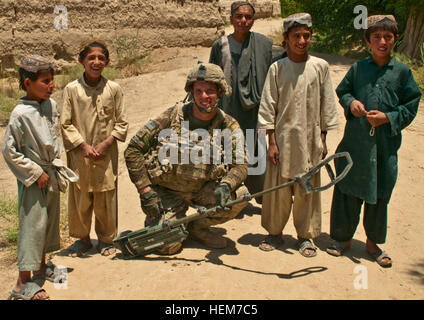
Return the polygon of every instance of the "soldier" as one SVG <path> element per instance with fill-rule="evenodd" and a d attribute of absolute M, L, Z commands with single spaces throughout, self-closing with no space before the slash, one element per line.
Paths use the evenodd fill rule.
<path fill-rule="evenodd" d="M 246 203 L 237 204 L 230 208 L 225 208 L 226 201 L 240 196 L 248 190 L 242 184 L 247 176 L 247 162 L 244 152 L 244 143 L 243 134 L 237 121 L 218 108 L 219 99 L 225 94 L 229 95 L 229 89 L 220 66 L 208 63 L 200 63 L 191 70 L 187 78 L 185 89 L 191 99 L 186 103 L 179 103 L 168 109 L 155 119 L 147 122 L 130 141 L 125 153 L 126 163 L 131 180 L 135 185 L 140 195 L 141 207 L 146 216 L 145 225 L 150 226 L 160 223 L 164 218 L 175 219 L 183 217 L 189 207 L 203 206 L 207 207 L 219 205 L 223 208 L 214 215 L 191 222 L 186 226 L 190 237 L 211 248 L 225 248 L 228 242 L 225 238 L 212 232 L 209 227 L 233 219 L 244 207 Z M 215 150 L 220 147 L 219 160 L 223 158 L 222 148 L 213 137 L 219 130 L 230 133 L 230 161 L 219 161 L 212 161 L 207 157 L 208 151 Z M 159 254 L 175 254 L 182 248 L 182 243 L 177 242 L 158 250 Z M 171 149 L 177 145 L 178 154 L 177 161 L 163 159 L 164 150 Z M 199 141 L 193 141 L 197 135 L 204 137 L 206 133 L 207 138 L 200 142 L 210 147 L 201 149 Z M 193 161 L 192 156 L 197 149 L 204 161 Z M 162 137 L 165 132 L 177 133 L 178 139 L 172 145 L 172 134 Z M 190 137 L 189 144 L 184 145 L 184 137 Z M 189 162 L 182 160 L 190 154 Z"/>

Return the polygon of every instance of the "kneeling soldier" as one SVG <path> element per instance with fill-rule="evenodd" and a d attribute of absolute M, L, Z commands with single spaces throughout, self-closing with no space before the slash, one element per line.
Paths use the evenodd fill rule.
<path fill-rule="evenodd" d="M 220 224 L 232 219 L 246 206 L 246 202 L 235 205 L 231 208 L 225 208 L 226 201 L 240 196 L 248 190 L 242 185 L 247 176 L 247 162 L 244 151 L 244 141 L 243 134 L 236 120 L 218 108 L 219 98 L 230 93 L 223 72 L 219 66 L 208 63 L 201 63 L 194 67 L 188 75 L 185 88 L 191 98 L 188 103 L 178 103 L 164 112 L 160 116 L 144 125 L 131 140 L 125 152 L 126 163 L 131 180 L 135 185 L 140 195 L 142 211 L 146 214 L 145 226 L 157 225 L 165 219 L 175 219 L 183 217 L 189 208 L 201 206 L 208 207 L 219 205 L 222 209 L 213 215 L 190 222 L 186 227 L 190 237 L 211 248 L 226 248 L 227 239 L 210 231 L 209 226 Z M 157 250 L 162 254 L 174 254 L 181 249 L 183 243 L 177 242 Z M 221 147 L 221 139 L 227 142 Z M 171 159 L 165 157 L 171 153 Z M 230 148 L 229 153 L 225 146 Z"/>

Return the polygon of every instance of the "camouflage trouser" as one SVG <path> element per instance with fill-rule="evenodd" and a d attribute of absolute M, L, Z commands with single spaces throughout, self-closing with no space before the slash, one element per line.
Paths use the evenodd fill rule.
<path fill-rule="evenodd" d="M 157 185 L 151 186 L 158 194 L 164 209 L 170 209 L 170 212 L 167 213 L 161 218 L 160 223 L 164 219 L 173 220 L 184 217 L 189 207 L 203 206 L 208 208 L 216 205 L 216 199 L 214 195 L 214 189 L 218 186 L 218 182 L 212 181 L 207 183 L 197 192 L 182 192 L 174 191 Z M 211 226 L 224 223 L 236 217 L 239 213 L 247 204 L 247 202 L 242 202 L 231 207 L 229 211 L 220 210 L 212 216 L 206 217 L 190 222 L 192 228 L 207 228 Z M 238 198 L 248 192 L 247 188 L 243 185 L 230 195 L 232 199 Z M 145 225 L 147 226 L 155 224 L 147 215 Z M 164 248 L 161 253 L 167 253 L 167 249 Z M 171 244 L 170 246 L 176 247 L 175 245 Z"/>

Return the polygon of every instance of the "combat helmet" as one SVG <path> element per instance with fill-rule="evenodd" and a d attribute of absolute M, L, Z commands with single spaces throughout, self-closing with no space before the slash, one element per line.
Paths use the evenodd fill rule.
<path fill-rule="evenodd" d="M 226 82 L 224 74 L 221 68 L 217 65 L 210 63 L 200 63 L 193 67 L 190 71 L 187 77 L 185 87 L 185 91 L 189 93 L 191 92 L 193 85 L 196 81 L 205 81 L 215 83 L 221 90 L 225 95 L 230 96 L 231 94 L 231 89 Z"/>

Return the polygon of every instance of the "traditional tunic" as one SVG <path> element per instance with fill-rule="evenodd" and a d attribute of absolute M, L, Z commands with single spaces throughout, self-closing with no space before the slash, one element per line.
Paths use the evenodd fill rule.
<path fill-rule="evenodd" d="M 354 64 L 336 90 L 347 120 L 343 139 L 337 148 L 337 152 L 348 151 L 354 163 L 352 168 L 347 175 L 338 185 L 342 192 L 362 199 L 369 203 L 375 204 L 378 198 L 390 199 L 397 177 L 397 152 L 401 143 L 401 130 L 408 126 L 416 115 L 421 95 L 420 91 L 409 68 L 392 57 L 389 63 L 380 68 L 370 57 Z M 390 122 L 375 128 L 374 136 L 370 135 L 371 126 L 365 117 L 355 118 L 350 111 L 350 103 L 356 99 L 363 103 L 367 111 L 376 110 L 385 112 Z M 340 162 L 340 170 L 344 164 Z"/>
<path fill-rule="evenodd" d="M 367 237 L 376 243 L 385 243 L 387 219 L 387 205 L 390 199 L 397 177 L 397 152 L 401 144 L 401 130 L 408 126 L 416 115 L 419 104 L 421 93 L 408 67 L 393 58 L 383 67 L 379 67 L 371 57 L 354 64 L 339 85 L 336 91 L 339 98 L 347 120 L 343 139 L 337 148 L 337 152 L 348 151 L 353 159 L 353 167 L 344 179 L 337 186 L 334 192 L 331 214 L 332 214 L 330 229 L 332 238 L 341 241 L 346 241 L 352 238 L 358 224 L 361 205 L 365 201 L 365 216 L 369 222 L 374 220 L 379 222 L 371 224 L 364 222 Z M 350 110 L 350 103 L 356 99 L 363 103 L 367 111 L 374 110 L 383 111 L 387 116 L 390 122 L 375 128 L 374 136 L 370 134 L 371 126 L 366 117 L 354 117 Z M 335 169 L 340 173 L 346 163 L 342 160 L 337 160 Z"/>
<path fill-rule="evenodd" d="M 243 44 L 239 43 L 234 39 L 232 35 L 218 39 L 212 46 L 209 62 L 219 65 L 223 69 L 227 82 L 233 91 L 231 97 L 223 97 L 220 107 L 228 114 L 235 118 L 239 123 L 245 135 L 247 129 L 256 129 L 259 105 L 264 82 L 272 59 L 272 40 L 259 33 L 251 32 Z M 251 193 L 262 191 L 264 178 L 264 174 L 255 176 L 249 176 L 245 183 Z M 255 133 L 255 140 L 258 138 Z"/>
<path fill-rule="evenodd" d="M 81 177 L 80 181 L 70 187 L 69 198 L 69 220 L 71 236 L 80 238 L 89 235 L 93 203 L 98 203 L 94 210 L 97 220 L 103 221 L 96 226 L 96 232 L 100 240 L 110 244 L 117 231 L 117 200 L 116 193 L 118 170 L 118 149 L 116 140 L 125 141 L 128 128 L 122 89 L 118 84 L 102 77 L 96 88 L 88 86 L 83 77 L 67 85 L 64 90 L 64 102 L 61 119 L 63 140 L 67 155 L 68 165 L 76 171 Z M 92 160 L 84 157 L 78 146 L 83 142 L 94 146 L 112 135 L 116 138 L 103 159 L 99 160 Z M 98 194 L 105 192 L 107 196 Z M 87 193 L 86 195 L 80 195 L 80 193 Z M 88 193 L 93 193 L 89 197 Z M 97 200 L 92 199 L 97 196 Z"/>
<path fill-rule="evenodd" d="M 279 60 L 271 65 L 265 83 L 258 118 L 258 129 L 267 129 L 275 131 L 275 136 L 279 151 L 279 163 L 274 166 L 268 159 L 264 189 L 269 188 L 293 178 L 298 174 L 306 173 L 321 161 L 323 148 L 320 132 L 335 129 L 338 125 L 338 118 L 328 63 L 320 58 L 310 56 L 306 62 L 296 63 L 287 58 Z M 291 210 L 291 204 L 294 200 L 293 213 L 298 236 L 305 238 L 311 238 L 317 236 L 320 231 L 320 193 L 313 193 L 306 196 L 302 190 L 287 190 L 281 189 L 271 194 L 265 194 L 263 198 L 262 213 L 262 226 L 271 234 L 276 235 L 281 233 L 286 223 Z M 320 182 L 319 175 L 312 180 L 313 185 L 318 186 Z M 298 203 L 297 197 L 302 197 L 303 205 Z M 295 199 L 291 200 L 293 194 Z"/>
<path fill-rule="evenodd" d="M 2 150 L 6 163 L 17 178 L 18 182 L 19 237 L 18 242 L 18 263 L 20 271 L 32 271 L 39 270 L 43 253 L 54 251 L 60 249 L 59 224 L 60 209 L 59 200 L 59 191 L 65 191 L 67 183 L 65 179 L 75 181 L 79 178 L 73 172 L 65 167 L 60 158 L 62 150 L 59 133 L 59 117 L 55 101 L 51 99 L 44 100 L 40 103 L 22 99 L 12 112 L 5 134 Z M 38 188 L 36 182 L 44 171 L 49 175 L 49 188 Z"/>

